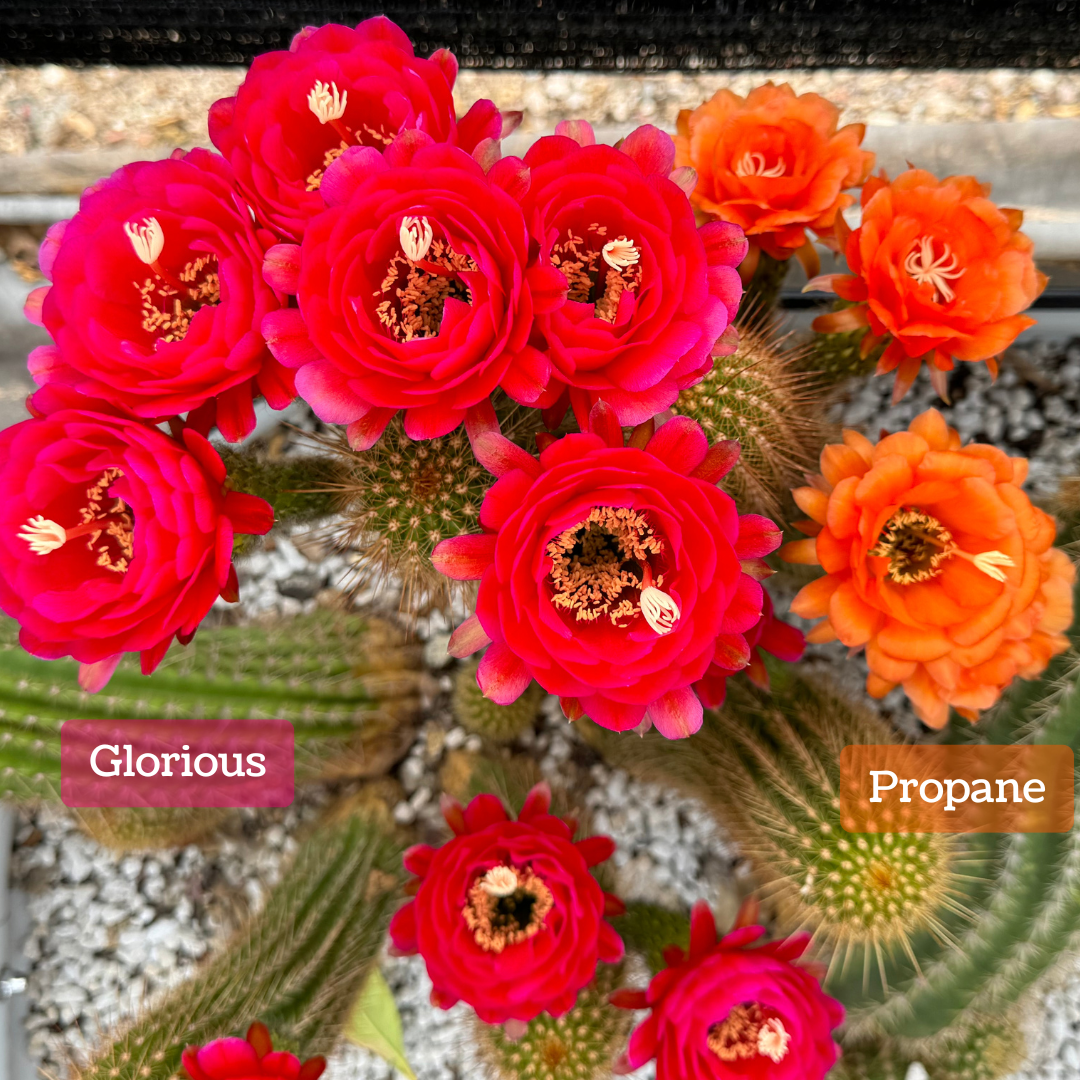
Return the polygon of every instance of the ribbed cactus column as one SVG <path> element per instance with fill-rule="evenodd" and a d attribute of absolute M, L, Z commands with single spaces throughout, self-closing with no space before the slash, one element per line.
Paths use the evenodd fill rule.
<path fill-rule="evenodd" d="M 60 727 L 64 720 L 106 718 L 270 717 L 290 720 L 296 729 L 298 778 L 362 777 L 383 771 L 408 749 L 411 722 L 418 710 L 424 678 L 420 650 L 393 625 L 340 612 L 319 612 L 266 627 L 202 628 L 188 647 L 174 646 L 156 673 L 148 677 L 139 674 L 137 658 L 123 660 L 106 689 L 96 695 L 85 694 L 77 685 L 77 664 L 66 660 L 44 661 L 26 654 L 17 644 L 17 627 L 12 620 L 0 617 L 0 793 L 20 798 L 57 797 L 59 782 Z"/>
<path fill-rule="evenodd" d="M 242 1035 L 252 1021 L 261 1020 L 270 1029 L 276 1049 L 288 1049 L 303 1057 L 330 1051 L 350 1007 L 380 951 L 389 918 L 400 900 L 400 850 L 365 819 L 354 817 L 333 825 L 325 825 L 303 845 L 281 884 L 271 893 L 265 909 L 220 954 L 123 1031 L 78 1072 L 79 1080 L 168 1080 L 179 1073 L 182 1049 L 228 1035 Z"/>

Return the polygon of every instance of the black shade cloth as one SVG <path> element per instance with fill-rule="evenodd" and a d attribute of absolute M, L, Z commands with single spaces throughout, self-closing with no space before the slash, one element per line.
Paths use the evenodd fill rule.
<path fill-rule="evenodd" d="M 280 2 L 265 3 L 186 0 L 68 3 L 37 0 L 0 0 L 0 60 L 16 63 L 218 64 L 247 63 L 259 52 L 286 47 L 293 33 L 303 25 L 334 21 L 351 24 L 372 14 L 386 13 L 409 33 L 422 56 L 443 45 L 455 50 L 463 67 L 624 71 L 680 69 L 866 66 L 885 67 L 1070 67 L 1080 65 L 1080 3 L 1076 0 L 1031 0 L 1004 4 L 990 0 L 837 0 L 715 0 L 703 3 L 649 3 L 636 0 L 590 0 L 571 3 L 548 0 L 509 0 L 487 4 L 432 0 L 344 5 Z"/>

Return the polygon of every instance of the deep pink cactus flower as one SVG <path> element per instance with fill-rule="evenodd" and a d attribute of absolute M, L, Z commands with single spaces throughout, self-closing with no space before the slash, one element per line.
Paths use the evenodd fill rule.
<path fill-rule="evenodd" d="M 839 1050 L 830 1033 L 843 1022 L 844 1006 L 824 993 L 814 971 L 794 963 L 810 945 L 808 933 L 750 948 L 766 931 L 759 925 L 740 926 L 719 940 L 712 911 L 701 901 L 692 909 L 689 954 L 674 946 L 664 951 L 668 966 L 653 978 L 646 991 L 618 990 L 610 1000 L 619 1007 L 652 1010 L 648 1018 L 635 1029 L 616 1072 L 629 1073 L 655 1058 L 657 1080 L 822 1080 L 836 1062 Z"/>
<path fill-rule="evenodd" d="M 553 367 L 553 380 L 542 404 L 548 406 L 560 398 L 573 404 L 582 427 L 591 404 L 603 397 L 625 426 L 643 422 L 672 405 L 680 390 L 700 380 L 712 368 L 713 356 L 731 354 L 737 341 L 732 324 L 743 292 L 737 268 L 749 249 L 741 227 L 720 221 L 698 227 L 687 194 L 695 182 L 693 169 L 675 169 L 675 146 L 669 135 L 647 124 L 630 133 L 617 147 L 596 144 L 592 128 L 585 121 L 561 122 L 553 136 L 538 139 L 524 157 L 532 175 L 523 203 L 527 223 L 542 261 L 560 269 L 569 287 L 565 302 L 537 316 L 537 329 Z"/>
<path fill-rule="evenodd" d="M 776 617 L 772 600 L 767 591 L 763 589 L 763 608 L 760 621 L 745 634 L 750 651 L 750 662 L 743 670 L 752 682 L 763 689 L 769 688 L 769 676 L 761 653 L 766 652 L 784 661 L 795 662 L 801 658 L 805 650 L 805 637 L 797 628 Z M 727 679 L 736 672 L 714 662 L 701 681 L 695 684 L 695 689 L 704 706 L 717 709 L 725 700 Z"/>
<path fill-rule="evenodd" d="M 49 659 L 70 656 L 82 663 L 79 683 L 91 693 L 106 685 L 123 652 L 140 651 L 143 674 L 155 670 L 174 638 L 187 643 L 218 596 L 236 601 L 239 586 L 232 560 L 234 532 L 265 534 L 273 524 L 273 509 L 262 499 L 225 489 L 226 467 L 206 439 L 187 428 L 180 441 L 106 403 L 88 399 L 65 387 L 45 387 L 28 402 L 34 417 L 0 431 L 0 607 L 21 624 L 20 643 L 29 653 Z"/>
<path fill-rule="evenodd" d="M 305 28 L 294 39 L 289 49 L 257 55 L 235 96 L 219 100 L 211 108 L 209 118 L 210 139 L 233 166 L 244 191 L 262 221 L 287 238 L 300 240 L 309 219 L 324 208 L 319 190 L 327 168 L 346 148 L 364 145 L 383 150 L 402 131 L 414 129 L 427 133 L 434 141 L 455 144 L 470 152 L 487 139 L 496 142 L 520 122 L 520 114 L 501 114 L 492 101 L 478 100 L 461 120 L 456 122 L 452 92 L 458 69 L 457 59 L 446 49 L 438 50 L 428 59 L 417 58 L 407 35 L 387 17 L 379 16 L 363 21 L 354 29 L 336 24 Z"/>
<path fill-rule="evenodd" d="M 479 517 L 485 533 L 444 540 L 434 550 L 434 566 L 452 579 L 480 580 L 476 611 L 451 636 L 450 652 L 461 657 L 489 645 L 476 674 L 484 694 L 501 705 L 514 701 L 533 679 L 561 698 L 564 712 L 573 720 L 584 713 L 609 730 L 631 730 L 647 719 L 668 739 L 689 736 L 702 725 L 702 704 L 692 688 L 715 662 L 735 671 L 751 660 L 745 633 L 756 625 L 764 608 L 758 561 L 778 546 L 782 533 L 772 521 L 756 515 L 739 515 L 733 500 L 715 485 L 737 460 L 738 443 L 710 445 L 698 424 L 679 416 L 653 430 L 653 421 L 636 428 L 627 445 L 613 409 L 602 401 L 592 408 L 587 433 L 542 438 L 539 460 L 489 428 L 472 430 L 475 456 L 500 479 L 486 494 Z"/>
<path fill-rule="evenodd" d="M 561 302 L 566 280 L 552 268 L 529 263 L 529 241 L 517 196 L 528 181 L 528 171 L 517 158 L 502 158 L 486 172 L 470 155 L 414 131 L 400 137 L 381 154 L 372 148 L 351 148 L 329 167 L 321 188 L 329 207 L 309 224 L 302 246 L 282 244 L 269 251 L 264 271 L 271 284 L 297 295 L 298 308 L 272 312 L 262 324 L 273 353 L 296 372 L 297 389 L 324 421 L 349 425 L 348 438 L 357 450 L 371 447 L 395 413 L 403 409 L 406 434 L 416 440 L 446 435 L 499 386 L 520 403 L 535 404 L 548 382 L 550 366 L 544 355 L 528 343 L 536 308 Z"/>
<path fill-rule="evenodd" d="M 272 357 L 259 330 L 264 315 L 278 308 L 282 299 L 261 277 L 264 254 L 276 237 L 255 226 L 227 163 L 216 154 L 198 149 L 159 161 L 132 163 L 87 189 L 75 217 L 50 229 L 41 247 L 39 264 L 52 283 L 30 293 L 26 316 L 47 329 L 56 344 L 35 348 L 28 361 L 37 384 L 66 384 L 87 395 L 110 401 L 143 418 L 158 420 L 198 409 L 196 425 L 206 432 L 215 421 L 227 441 L 238 441 L 254 428 L 253 396 L 263 395 L 272 407 L 282 409 L 296 397 L 292 374 Z"/>
<path fill-rule="evenodd" d="M 294 1054 L 284 1051 L 274 1051 L 270 1034 L 264 1023 L 256 1022 L 248 1030 L 246 1038 L 228 1037 L 215 1040 L 202 1047 L 188 1046 L 182 1054 L 182 1065 L 191 1080 L 295 1080 L 318 1080 L 326 1066 L 326 1060 L 321 1056 L 312 1057 L 302 1063 Z"/>
<path fill-rule="evenodd" d="M 603 891 L 589 870 L 612 856 L 615 846 L 610 837 L 593 836 L 574 842 L 577 822 L 550 815 L 551 790 L 545 782 L 531 790 L 515 822 L 495 795 L 479 794 L 465 808 L 444 794 L 442 810 L 455 837 L 438 849 L 421 843 L 405 853 L 405 867 L 418 878 L 410 885 L 416 896 L 396 913 L 390 925 L 391 940 L 398 953 L 422 955 L 433 985 L 432 1003 L 446 1009 L 460 1000 L 468 1003 L 485 1023 L 519 1025 L 546 1011 L 557 1017 L 572 1009 L 580 990 L 594 978 L 598 962 L 615 963 L 623 956 L 623 943 L 604 916 L 623 914 L 626 907 L 614 896 Z"/>

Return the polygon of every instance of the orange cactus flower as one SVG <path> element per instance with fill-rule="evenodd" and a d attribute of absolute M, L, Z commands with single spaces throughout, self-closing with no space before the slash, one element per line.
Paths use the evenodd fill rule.
<path fill-rule="evenodd" d="M 836 227 L 851 274 L 819 276 L 806 286 L 832 291 L 855 305 L 815 319 L 814 329 L 823 332 L 850 331 L 866 325 L 869 329 L 862 342 L 863 357 L 888 338 L 876 373 L 896 371 L 893 404 L 905 395 L 926 359 L 935 390 L 947 402 L 947 375 L 956 361 L 985 362 L 996 377 L 998 355 L 1036 320 L 1022 315 L 1047 284 L 1047 277 L 1035 269 L 1032 240 L 1019 230 L 1024 216 L 1020 210 L 1000 208 L 988 198 L 990 187 L 971 176 L 951 176 L 940 181 L 927 171 L 911 168 L 890 183 L 884 175 L 868 179 L 861 192 L 862 217 L 860 227 L 851 232 L 839 215 Z"/>
<path fill-rule="evenodd" d="M 679 112 L 676 141 L 677 165 L 694 167 L 698 180 L 690 199 L 701 212 L 741 226 L 752 243 L 776 259 L 787 259 L 794 253 L 809 254 L 807 227 L 826 240 L 832 237 L 838 212 L 856 200 L 842 190 L 862 184 L 873 169 L 874 153 L 860 149 L 866 126 L 860 123 L 838 128 L 839 109 L 817 94 L 796 95 L 790 86 L 770 83 L 752 90 L 745 98 L 723 89 L 696 109 Z"/>
<path fill-rule="evenodd" d="M 959 436 L 933 408 L 916 417 L 907 430 L 884 437 L 875 445 L 854 430 L 844 431 L 844 443 L 825 446 L 821 456 L 821 474 L 792 494 L 809 519 L 798 527 L 813 538 L 789 543 L 779 553 L 789 562 L 821 565 L 826 573 L 800 590 L 790 609 L 804 618 L 825 617 L 806 637 L 811 643 L 837 639 L 852 648 L 865 647 L 869 669 L 867 692 L 879 698 L 901 683 L 921 720 L 933 728 L 944 726 L 950 705 L 971 721 L 994 702 L 1014 677 L 1035 678 L 1069 643 L 1064 633 L 1072 623 L 1074 567 L 1063 551 L 1053 547 L 1056 524 L 1021 491 L 1029 463 L 987 444 L 960 445 Z"/>

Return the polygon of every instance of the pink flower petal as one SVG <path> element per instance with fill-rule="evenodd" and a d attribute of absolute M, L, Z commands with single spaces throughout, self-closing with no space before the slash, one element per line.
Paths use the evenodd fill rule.
<path fill-rule="evenodd" d="M 81 664 L 78 676 L 78 682 L 81 688 L 89 693 L 97 693 L 107 685 L 122 657 L 122 652 L 102 660 L 88 664 Z"/>
<path fill-rule="evenodd" d="M 710 447 L 704 459 L 689 475 L 710 483 L 716 483 L 732 469 L 737 462 L 741 453 L 741 445 L 735 440 L 721 440 Z"/>
<path fill-rule="evenodd" d="M 270 247 L 264 257 L 262 271 L 264 280 L 275 290 L 293 295 L 297 294 L 300 269 L 300 257 L 301 249 L 298 244 L 282 243 Z"/>
<path fill-rule="evenodd" d="M 783 538 L 782 530 L 771 520 L 760 515 L 746 514 L 739 517 L 739 533 L 735 545 L 736 555 L 740 558 L 759 558 L 769 554 L 779 547 Z"/>
<path fill-rule="evenodd" d="M 703 709 L 699 699 L 690 687 L 683 687 L 668 692 L 648 704 L 648 713 L 655 727 L 665 738 L 672 739 L 685 738 L 700 729 L 703 719 Z"/>
<path fill-rule="evenodd" d="M 552 799 L 552 793 L 550 785 L 545 781 L 541 781 L 532 788 L 527 795 L 518 817 L 519 821 L 527 822 L 537 817 L 547 815 L 550 811 Z"/>
<path fill-rule="evenodd" d="M 311 363 L 323 360 L 322 355 L 312 343 L 305 323 L 299 309 L 280 309 L 267 313 L 262 319 L 260 331 L 272 355 L 287 368 L 295 369 Z"/>
<path fill-rule="evenodd" d="M 571 139 L 583 147 L 596 145 L 596 137 L 591 124 L 586 120 L 567 120 L 561 121 L 556 125 L 554 135 Z"/>
<path fill-rule="evenodd" d="M 488 649 L 481 660 L 477 671 L 477 681 L 485 697 L 500 705 L 509 705 L 518 699 L 532 681 L 532 677 L 525 663 L 500 642 L 494 642 Z"/>
<path fill-rule="evenodd" d="M 312 408 L 325 423 L 348 424 L 372 411 L 371 405 L 352 390 L 346 378 L 334 364 L 327 360 L 319 360 L 313 363 L 306 363 L 296 374 L 296 384 L 298 393 Z"/>
<path fill-rule="evenodd" d="M 529 475 L 535 477 L 540 475 L 541 467 L 539 460 L 500 434 L 484 430 L 472 440 L 474 454 L 478 461 L 495 476 L 500 477 L 515 469 L 523 470 Z"/>
<path fill-rule="evenodd" d="M 347 204 L 352 195 L 370 176 L 384 171 L 389 164 L 381 153 L 373 147 L 364 147 L 356 146 L 348 149 L 327 168 L 321 180 L 319 192 L 329 206 L 337 206 Z"/>
<path fill-rule="evenodd" d="M 635 161 L 646 175 L 659 175 L 667 177 L 675 166 L 675 146 L 671 136 L 652 125 L 645 124 L 637 128 L 624 138 L 620 146 L 621 150 Z"/>
<path fill-rule="evenodd" d="M 495 795 L 488 793 L 483 793 L 473 798 L 465 808 L 464 813 L 466 829 L 472 834 L 491 825 L 506 823 L 510 818 L 503 803 Z"/>
<path fill-rule="evenodd" d="M 370 449 L 381 437 L 387 425 L 398 410 L 391 408 L 371 408 L 365 415 L 349 424 L 346 431 L 348 443 L 352 449 L 362 451 Z"/>
<path fill-rule="evenodd" d="M 477 616 L 472 614 L 454 630 L 450 637 L 447 650 L 450 655 L 460 659 L 471 655 L 489 644 L 491 640 L 483 628 Z"/>
<path fill-rule="evenodd" d="M 432 563 L 437 571 L 454 580 L 479 580 L 494 558 L 497 535 L 490 533 L 485 534 L 470 534 L 449 538 L 437 544 L 432 555 Z"/>
<path fill-rule="evenodd" d="M 687 417 L 677 416 L 660 426 L 646 446 L 646 451 L 664 462 L 676 472 L 689 475 L 704 462 L 709 449 L 708 441 L 699 425 Z"/>

